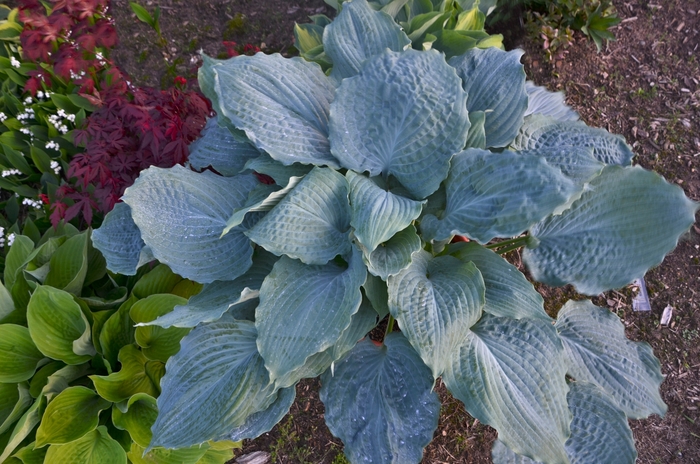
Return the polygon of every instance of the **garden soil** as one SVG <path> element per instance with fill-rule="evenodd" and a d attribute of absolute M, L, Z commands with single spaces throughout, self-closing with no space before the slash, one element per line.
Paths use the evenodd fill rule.
<path fill-rule="evenodd" d="M 523 58 L 528 78 L 555 91 L 565 91 L 567 102 L 576 109 L 586 123 L 623 135 L 637 154 L 636 162 L 682 187 L 690 198 L 700 202 L 700 0 L 612 0 L 623 22 L 613 29 L 617 40 L 608 44 L 598 53 L 593 43 L 577 32 L 574 43 L 553 62 L 547 60 L 540 43 L 525 35 L 518 20 L 497 27 L 508 34 L 509 47 L 521 47 L 527 52 Z M 682 239 L 674 252 L 646 275 L 652 311 L 634 313 L 631 301 L 637 290 L 630 287 L 595 297 L 594 302 L 618 314 L 626 326 L 629 339 L 648 342 L 660 360 L 665 379 L 660 390 L 669 408 L 665 416 L 630 422 L 637 444 L 640 464 L 700 463 L 700 227 L 698 221 Z M 169 86 L 175 76 L 185 76 L 194 87 L 199 51 L 216 57 L 225 51 L 222 41 L 260 46 L 264 51 L 293 54 L 293 24 L 307 22 L 309 15 L 335 13 L 321 0 L 180 0 L 140 1 L 150 12 L 160 5 L 163 44 L 151 28 L 138 21 L 125 0 L 113 0 L 111 12 L 115 18 L 121 43 L 112 56 L 138 85 Z M 245 442 L 236 457 L 260 450 L 271 453 L 271 463 L 342 463 L 342 443 L 329 433 L 323 421 L 323 406 L 318 397 L 319 381 L 301 381 L 289 416 L 268 433 L 255 440 Z M 470 417 L 438 381 L 436 388 L 443 400 L 442 416 L 433 441 L 426 449 L 423 463 L 491 463 L 490 450 L 497 432 Z M 552 315 L 570 298 L 582 298 L 570 288 L 554 289 L 538 285 L 538 289 L 545 297 L 548 312 Z M 662 313 L 669 305 L 673 312 L 669 325 L 659 325 Z M 511 262 L 520 265 L 518 253 L 510 253 Z"/>

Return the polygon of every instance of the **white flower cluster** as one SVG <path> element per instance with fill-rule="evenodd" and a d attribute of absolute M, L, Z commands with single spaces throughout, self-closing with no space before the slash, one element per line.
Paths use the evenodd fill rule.
<path fill-rule="evenodd" d="M 4 233 L 5 231 L 3 227 L 0 227 L 0 247 L 4 247 L 6 241 Z M 12 233 L 7 236 L 7 245 L 10 246 L 14 243 L 15 235 L 16 234 Z"/>
<path fill-rule="evenodd" d="M 72 123 L 74 123 L 75 119 L 75 114 L 67 114 L 63 109 L 59 109 L 56 115 L 52 115 L 48 118 L 50 123 L 60 132 L 64 134 L 68 132 L 68 126 L 64 123 L 62 119 L 66 119 Z"/>
<path fill-rule="evenodd" d="M 4 122 L 7 118 L 7 116 L 4 112 L 0 112 L 0 122 Z"/>
<path fill-rule="evenodd" d="M 33 135 L 30 129 L 25 127 L 19 129 L 20 131 L 21 132 L 27 135 L 33 136 Z"/>
<path fill-rule="evenodd" d="M 23 198 L 22 204 L 25 205 L 32 207 L 36 209 L 41 209 L 42 205 L 41 201 L 34 200 L 29 198 L 25 198 L 24 200 Z"/>
<path fill-rule="evenodd" d="M 11 56 L 10 59 L 11 65 L 16 68 L 19 68 L 21 64 L 14 56 Z"/>
<path fill-rule="evenodd" d="M 53 169 L 56 175 L 59 175 L 61 171 L 61 167 L 60 165 L 57 161 L 53 160 L 52 160 L 50 164 L 51 169 Z"/>
<path fill-rule="evenodd" d="M 31 96 L 27 96 L 29 97 L 26 97 L 24 102 L 26 106 L 27 105 L 32 104 L 32 100 L 33 101 Z"/>
<path fill-rule="evenodd" d="M 37 98 L 41 100 L 42 99 L 47 98 L 47 100 L 50 96 L 51 92 L 49 91 L 44 92 L 40 90 L 40 91 L 37 92 Z"/>
<path fill-rule="evenodd" d="M 60 148 L 57 142 L 53 141 L 48 141 L 50 142 L 46 143 L 45 148 L 49 149 L 53 149 L 59 151 L 60 149 Z"/>
<path fill-rule="evenodd" d="M 4 178 L 13 175 L 17 175 L 22 174 L 21 171 L 20 171 L 16 169 L 8 169 L 10 170 L 6 170 L 2 171 L 2 177 Z"/>
<path fill-rule="evenodd" d="M 11 247 L 12 246 L 15 239 L 15 233 L 12 233 L 7 236 L 7 245 Z"/>
<path fill-rule="evenodd" d="M 80 71 L 80 73 L 74 73 L 74 72 L 71 68 L 70 73 L 71 79 L 77 79 L 86 75 L 85 71 Z"/>
<path fill-rule="evenodd" d="M 17 120 L 18 120 L 24 123 L 24 121 L 31 118 L 32 120 L 35 116 L 34 109 L 32 108 L 26 108 L 24 112 L 20 113 L 16 116 Z"/>

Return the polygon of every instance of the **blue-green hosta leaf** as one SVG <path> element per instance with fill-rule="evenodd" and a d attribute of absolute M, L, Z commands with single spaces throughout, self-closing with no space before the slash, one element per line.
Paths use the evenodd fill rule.
<path fill-rule="evenodd" d="M 605 164 L 630 165 L 634 154 L 622 136 L 611 134 L 603 129 L 589 127 L 581 121 L 562 120 L 537 114 L 533 114 L 527 117 L 512 145 L 517 150 L 529 150 L 565 146 L 592 147 L 594 157 Z"/>
<path fill-rule="evenodd" d="M 245 439 L 254 439 L 265 433 L 269 432 L 289 411 L 295 399 L 296 391 L 296 386 L 291 386 L 277 391 L 275 401 L 267 408 L 253 414 L 246 419 L 244 424 L 233 429 L 226 434 L 228 439 L 234 441 L 241 441 Z"/>
<path fill-rule="evenodd" d="M 643 275 L 650 268 L 660 263 L 665 255 L 675 247 L 679 238 L 693 223 L 698 204 L 688 199 L 681 188 L 668 183 L 656 173 L 647 171 L 638 166 L 630 167 L 609 166 L 590 182 L 590 187 L 561 215 L 549 217 L 531 228 L 532 244 L 524 250 L 523 258 L 535 280 L 554 286 L 572 283 L 580 293 L 596 295 L 606 290 L 622 287 Z"/>
<path fill-rule="evenodd" d="M 637 455 L 633 436 L 624 413 L 620 411 L 608 395 L 595 385 L 587 382 L 577 381 L 569 384 L 570 390 L 567 396 L 569 407 L 573 415 L 573 420 L 570 426 L 571 434 L 565 445 L 571 464 L 593 464 L 608 463 L 635 464 Z M 495 464 L 539 464 L 529 458 L 516 454 L 497 439 L 492 450 L 492 457 Z"/>
<path fill-rule="evenodd" d="M 181 350 L 169 360 L 166 366 L 167 373 L 161 382 L 162 393 L 158 398 L 159 415 L 152 429 L 153 436 L 149 447 L 181 448 L 211 440 L 226 439 L 229 431 L 244 424 L 249 416 L 268 407 L 275 399 L 274 388 L 270 383 L 267 371 L 256 347 L 257 332 L 253 323 L 248 321 L 224 322 L 220 321 L 201 325 L 192 330 L 181 342 Z"/>
<path fill-rule="evenodd" d="M 191 166 L 199 171 L 210 166 L 219 173 L 225 176 L 235 176 L 243 171 L 247 162 L 261 155 L 260 151 L 248 142 L 240 140 L 240 137 L 234 136 L 228 128 L 219 124 L 218 116 L 208 120 L 200 138 L 194 141 L 189 147 L 190 152 L 188 159 Z"/>
<path fill-rule="evenodd" d="M 223 61 L 205 60 L 201 73 L 211 76 L 208 78 L 216 97 L 218 116 L 227 118 L 237 127 L 244 130 L 251 142 L 259 149 L 286 165 L 298 163 L 337 167 L 337 162 L 331 154 L 328 138 L 328 121 L 330 105 L 334 95 L 334 86 L 318 65 L 299 58 L 287 59 L 278 54 L 266 55 L 260 53 L 252 57 L 242 56 Z"/>
<path fill-rule="evenodd" d="M 350 200 L 352 215 L 350 223 L 354 229 L 354 234 L 362 245 L 371 253 L 380 244 L 387 241 L 398 232 L 407 228 L 420 214 L 425 201 L 419 202 L 393 193 L 382 186 L 378 185 L 381 179 L 372 179 L 348 170 L 346 177 L 350 186 Z"/>
<path fill-rule="evenodd" d="M 234 319 L 246 319 L 245 314 L 239 312 L 247 307 L 249 302 L 255 302 L 256 307 L 260 287 L 265 277 L 269 274 L 278 258 L 263 249 L 257 249 L 254 254 L 252 266 L 246 273 L 232 281 L 218 281 L 205 285 L 200 293 L 190 298 L 186 305 L 177 305 L 173 311 L 163 315 L 150 322 L 141 325 L 155 325 L 165 328 L 173 326 L 192 328 L 201 323 L 217 321 L 224 313 L 230 310 L 234 311 Z"/>
<path fill-rule="evenodd" d="M 252 174 L 229 177 L 218 176 L 208 171 L 197 173 L 177 165 L 169 169 L 153 167 L 142 171 L 138 179 L 124 194 L 123 199 L 131 208 L 134 221 L 140 230 L 143 239 L 158 260 L 167 265 L 176 273 L 201 283 L 207 283 L 216 280 L 232 280 L 245 272 L 251 265 L 252 247 L 243 230 L 249 221 L 220 238 L 227 221 L 235 209 L 244 205 L 249 191 L 259 183 Z"/>
<path fill-rule="evenodd" d="M 544 301 L 542 297 L 520 271 L 496 253 L 473 242 L 466 243 L 460 242 L 449 246 L 447 253 L 459 259 L 464 263 L 473 262 L 481 273 L 485 287 L 485 302 L 483 310 L 495 316 L 508 317 L 515 319 L 528 318 L 540 319 L 552 322 L 544 310 Z"/>
<path fill-rule="evenodd" d="M 532 114 L 540 114 L 544 116 L 549 116 L 560 121 L 574 121 L 579 119 L 578 113 L 568 106 L 565 102 L 564 92 L 550 92 L 545 87 L 537 86 L 531 81 L 526 81 L 525 86 L 528 96 L 528 105 L 524 116 L 528 116 Z"/>
<path fill-rule="evenodd" d="M 413 225 L 409 225 L 406 229 L 395 234 L 394 236 L 370 253 L 363 249 L 363 258 L 370 273 L 385 280 L 390 276 L 397 274 L 408 266 L 411 262 L 413 253 L 419 251 L 422 246 L 422 242 L 417 233 L 416 229 Z"/>
<path fill-rule="evenodd" d="M 431 440 L 438 423 L 440 408 L 439 399 L 434 391 L 431 373 L 408 342 L 400 333 L 392 332 L 384 340 L 384 345 L 378 346 L 368 339 L 362 341 L 340 362 L 335 366 L 334 373 L 327 372 L 323 375 L 320 397 L 325 406 L 325 420 L 331 432 L 342 440 L 345 446 L 345 453 L 351 462 L 364 462 L 404 464 L 420 462 L 424 448 Z"/>
<path fill-rule="evenodd" d="M 603 389 L 627 416 L 634 419 L 645 418 L 654 413 L 663 416 L 667 408 L 659 393 L 659 387 L 664 378 L 661 372 L 660 364 L 647 343 L 630 341 L 625 337 L 624 326 L 616 315 L 586 300 L 584 301 L 568 301 L 560 311 L 555 325 L 564 344 L 569 375 L 578 380 L 594 383 Z"/>
<path fill-rule="evenodd" d="M 435 51 L 420 52 L 413 50 L 395 52 L 387 51 L 368 60 L 358 76 L 343 80 L 331 105 L 330 137 L 332 153 L 344 167 L 360 173 L 368 170 L 370 176 L 393 175 L 417 199 L 423 199 L 435 191 L 447 175 L 451 156 L 465 146 L 469 125 L 466 104 L 466 94 L 461 88 L 461 82 L 454 68 L 447 65 L 442 55 Z"/>
<path fill-rule="evenodd" d="M 313 166 L 296 163 L 287 166 L 275 160 L 268 155 L 263 153 L 258 157 L 250 160 L 246 163 L 245 168 L 270 177 L 274 180 L 277 185 L 287 185 L 291 177 L 303 177 L 312 170 Z"/>
<path fill-rule="evenodd" d="M 565 378 L 566 369 L 561 342 L 553 326 L 544 320 L 503 318 L 484 314 L 480 321 L 472 328 L 469 336 L 453 359 L 453 363 L 443 375 L 443 380 L 452 394 L 463 402 L 469 414 L 496 429 L 501 440 L 517 453 L 548 463 L 569 463 L 563 446 L 569 434 L 570 413 L 565 399 L 568 389 Z"/>
<path fill-rule="evenodd" d="M 450 59 L 449 64 L 455 68 L 462 81 L 462 86 L 468 95 L 467 102 L 468 112 L 483 111 L 485 115 L 484 127 L 486 147 L 504 147 L 511 143 L 516 136 L 521 125 L 528 102 L 525 86 L 525 74 L 523 66 L 519 61 L 524 51 L 516 50 L 507 52 L 493 47 L 485 49 L 474 48 L 461 55 Z"/>
<path fill-rule="evenodd" d="M 402 332 L 410 342 L 426 364 L 430 367 L 435 378 L 441 375 L 451 362 L 452 354 L 457 350 L 469 333 L 469 328 L 480 319 L 484 302 L 484 283 L 480 273 L 474 264 L 462 262 L 458 259 L 451 256 L 442 256 L 434 258 L 427 251 L 419 251 L 413 255 L 413 260 L 409 266 L 397 275 L 388 278 L 389 309 L 393 317 L 399 322 Z"/>
<path fill-rule="evenodd" d="M 547 163 L 561 170 L 563 174 L 572 180 L 578 185 L 582 185 L 600 173 L 605 166 L 605 164 L 594 157 L 592 147 L 570 146 L 557 146 L 530 150 L 524 150 L 517 152 L 521 155 L 532 155 L 541 157 L 545 159 Z"/>
<path fill-rule="evenodd" d="M 38 286 L 32 295 L 27 310 L 27 317 L 29 333 L 38 349 L 46 356 L 73 365 L 81 364 L 87 361 L 96 353 L 90 342 L 91 331 L 90 326 L 78 303 L 74 300 L 72 295 L 64 291 L 49 286 Z"/>
<path fill-rule="evenodd" d="M 0 383 L 7 384 L 22 382 L 31 378 L 34 374 L 38 364 L 45 357 L 42 353 L 36 346 L 31 337 L 29 329 L 20 325 L 10 324 L 2 324 L 0 327 Z"/>
<path fill-rule="evenodd" d="M 454 156 L 450 173 L 446 181 L 447 206 L 439 218 L 428 214 L 422 221 L 421 230 L 426 238 L 445 241 L 455 234 L 466 236 L 485 244 L 495 237 L 512 237 L 518 235 L 562 205 L 579 190 L 572 181 L 562 175 L 560 170 L 548 165 L 544 159 L 533 157 L 522 157 L 513 152 L 493 153 L 478 149 L 469 149 Z"/>
<path fill-rule="evenodd" d="M 269 211 L 281 201 L 302 179 L 302 177 L 291 177 L 285 187 L 274 185 L 261 184 L 251 191 L 248 199 L 243 207 L 236 210 L 226 223 L 223 234 L 227 234 L 232 229 L 242 223 L 247 213 L 252 212 L 265 212 Z"/>
<path fill-rule="evenodd" d="M 34 401 L 31 395 L 27 383 L 24 382 L 20 383 L 0 383 L 0 436 L 4 434 L 24 413 Z"/>
<path fill-rule="evenodd" d="M 70 464 L 74 463 L 93 464 L 127 464 L 127 457 L 126 453 L 122 447 L 117 441 L 110 437 L 105 426 L 99 426 L 79 439 L 65 444 L 57 445 L 51 445 L 48 450 L 46 455 L 45 462 L 60 464 Z"/>
<path fill-rule="evenodd" d="M 128 275 L 135 275 L 138 268 L 142 265 L 153 259 L 152 254 L 141 238 L 141 233 L 131 217 L 131 208 L 124 202 L 116 204 L 112 211 L 107 214 L 100 228 L 96 229 L 92 235 L 93 245 L 102 253 L 106 260 L 108 268 L 113 272 Z"/>
<path fill-rule="evenodd" d="M 99 413 L 111 406 L 110 402 L 100 397 L 94 390 L 80 386 L 73 386 L 65 389 L 52 400 L 47 406 L 36 434 L 36 447 L 42 447 L 47 444 L 64 444 L 79 439 L 98 426 Z"/>
<path fill-rule="evenodd" d="M 252 228 L 245 233 L 254 242 L 276 255 L 284 254 L 308 264 L 324 264 L 338 255 L 348 254 L 351 246 L 348 236 L 351 214 L 348 199 L 348 183 L 342 175 L 328 168 L 315 168 L 279 203 Z"/>
<path fill-rule="evenodd" d="M 258 332 L 257 346 L 269 372 L 271 382 L 275 382 L 304 365 L 307 358 L 334 345 L 350 325 L 352 316 L 358 311 L 362 298 L 360 288 L 366 279 L 366 270 L 359 251 L 354 248 L 347 267 L 342 267 L 333 262 L 323 265 L 307 265 L 284 256 L 274 266 L 272 271 L 262 284 L 260 291 L 260 303 L 256 311 L 255 325 Z M 277 385 L 284 388 L 290 385 Z"/>
<path fill-rule="evenodd" d="M 379 277 L 369 274 L 368 273 L 367 279 L 363 285 L 363 290 L 366 297 L 378 315 L 380 320 L 389 314 L 388 299 L 388 290 L 386 282 Z"/>
<path fill-rule="evenodd" d="M 366 0 L 352 0 L 344 3 L 341 11 L 332 23 L 325 27 L 323 34 L 323 43 L 325 52 L 331 59 L 334 65 L 330 76 L 339 82 L 343 79 L 358 74 L 367 60 L 374 56 L 382 53 L 386 48 L 396 52 L 401 51 L 412 42 L 393 19 L 386 13 L 372 9 Z"/>
<path fill-rule="evenodd" d="M 485 130 L 486 114 L 484 111 L 470 111 L 469 116 L 471 125 L 469 131 L 468 137 L 464 148 L 475 148 L 486 149 L 486 134 Z"/>

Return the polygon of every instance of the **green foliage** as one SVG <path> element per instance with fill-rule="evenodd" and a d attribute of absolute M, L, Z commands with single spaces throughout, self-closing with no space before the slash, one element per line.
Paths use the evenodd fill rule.
<path fill-rule="evenodd" d="M 156 6 L 153 16 L 142 6 L 136 2 L 129 2 L 130 7 L 139 20 L 151 27 L 158 35 L 158 43 L 163 47 L 168 44 L 162 35 L 159 21 L 160 17 L 160 7 Z"/>
<path fill-rule="evenodd" d="M 156 403 L 167 358 L 179 350 L 179 341 L 190 329 L 149 326 L 133 328 L 134 324 L 147 322 L 167 313 L 200 290 L 202 286 L 172 273 L 165 265 L 145 266 L 133 277 L 108 274 L 103 256 L 92 245 L 89 231 L 79 232 L 70 225 L 61 225 L 58 230 L 51 229 L 36 241 L 25 235 L 17 235 L 10 249 L 0 292 L 0 462 L 10 462 L 13 457 L 34 462 L 62 462 L 127 463 L 127 456 L 132 462 L 191 463 L 222 463 L 231 458 L 234 442 L 209 443 L 195 449 L 170 451 L 156 448 L 144 455 L 158 411 Z"/>
<path fill-rule="evenodd" d="M 342 439 L 350 462 L 418 462 L 437 425 L 441 405 L 432 388 L 438 376 L 474 418 L 499 430 L 495 462 L 508 462 L 516 454 L 539 462 L 567 463 L 585 454 L 602 463 L 612 454 L 632 464 L 635 455 L 626 419 L 665 413 L 666 406 L 659 398 L 660 365 L 646 344 L 627 341 L 618 319 L 588 302 L 569 302 L 554 322 L 544 312 L 542 297 L 517 269 L 496 254 L 525 246 L 524 261 L 535 278 L 554 285 L 570 284 L 591 295 L 631 282 L 663 259 L 693 222 L 698 205 L 658 175 L 631 164 L 633 152 L 621 137 L 585 125 L 558 95 L 526 83 L 519 52 L 474 48 L 447 60 L 440 51 L 403 49 L 412 40 L 386 13 L 373 11 L 365 0 L 351 0 L 322 33 L 328 76 L 317 63 L 274 55 L 241 56 L 227 60 L 205 59 L 199 83 L 219 114 L 193 149 L 191 168 L 214 168 L 200 172 L 184 167 L 148 168 L 125 194 L 123 206 L 109 214 L 94 236 L 110 267 L 132 275 L 151 255 L 185 278 L 204 283 L 203 291 L 175 310 L 139 325 L 192 330 L 181 339 L 180 350 L 168 359 L 157 403 L 159 411 L 147 449 L 191 447 L 212 440 L 254 438 L 271 429 L 288 412 L 298 380 L 322 375 L 321 396 L 329 429 Z M 380 341 L 366 337 L 385 316 L 388 334 Z"/>

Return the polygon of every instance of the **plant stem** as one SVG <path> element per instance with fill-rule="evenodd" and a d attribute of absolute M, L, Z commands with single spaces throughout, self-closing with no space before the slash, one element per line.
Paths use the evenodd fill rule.
<path fill-rule="evenodd" d="M 514 250 L 515 250 L 525 245 L 525 243 L 516 243 L 501 249 L 495 250 L 494 250 L 497 254 L 502 255 Z"/>
<path fill-rule="evenodd" d="M 395 320 L 393 317 L 394 316 L 389 315 L 388 323 L 387 324 L 387 328 L 384 337 L 385 337 L 390 333 L 393 331 Z"/>
<path fill-rule="evenodd" d="M 486 248 L 491 249 L 495 251 L 499 254 L 503 254 L 518 248 L 526 245 L 529 238 L 528 236 L 519 237 L 487 245 L 486 244 Z M 499 248 L 505 248 L 497 251 L 495 250 Z"/>

